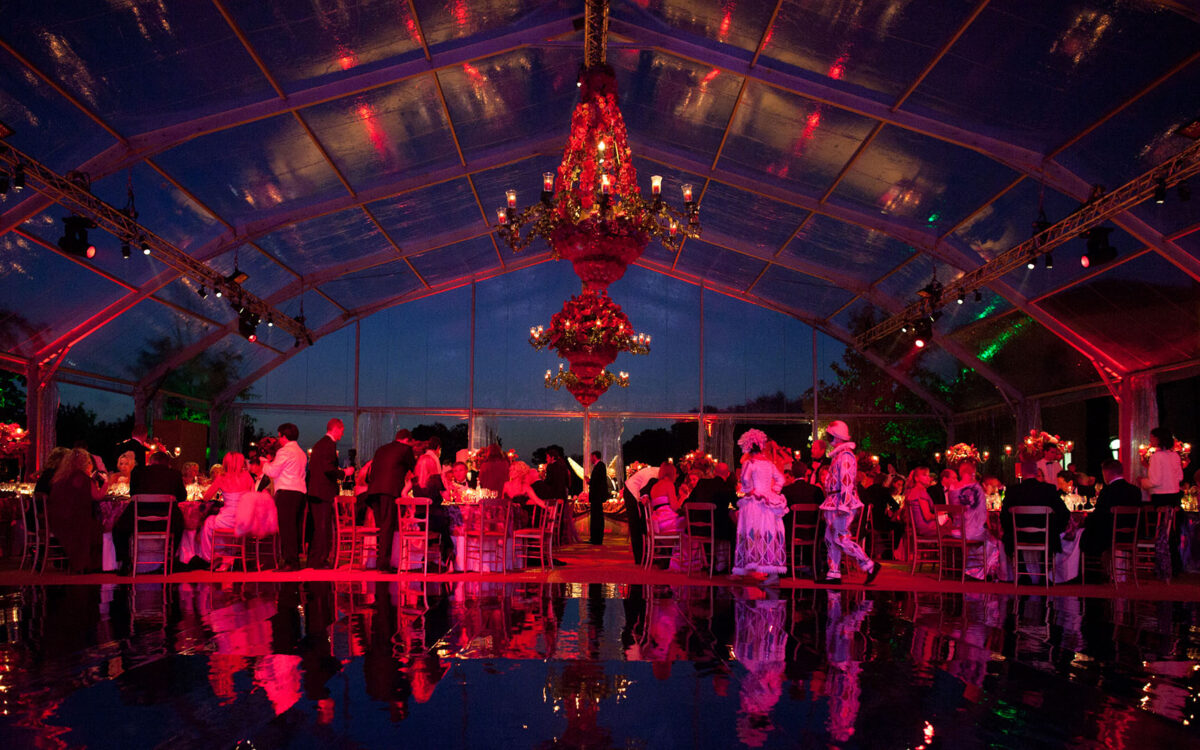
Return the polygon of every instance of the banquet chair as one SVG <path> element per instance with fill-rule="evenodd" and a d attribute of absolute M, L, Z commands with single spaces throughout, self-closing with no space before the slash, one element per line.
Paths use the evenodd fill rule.
<path fill-rule="evenodd" d="M 235 529 L 214 529 L 212 545 L 212 553 L 210 561 L 210 572 L 216 571 L 227 559 L 231 564 L 240 563 L 242 572 L 247 571 L 246 548 L 246 538 L 237 534 Z"/>
<path fill-rule="evenodd" d="M 261 537 L 247 536 L 243 539 L 246 550 L 245 555 L 248 562 L 251 550 L 253 550 L 256 571 L 262 571 L 268 569 L 274 570 L 278 565 L 281 554 L 279 548 L 279 539 L 278 534 L 271 534 Z M 263 551 L 270 552 L 270 564 L 268 568 L 263 567 Z"/>
<path fill-rule="evenodd" d="M 335 520 L 335 544 L 334 567 L 338 568 L 344 564 L 351 568 L 365 568 L 368 548 L 374 550 L 376 545 L 378 530 L 374 525 L 362 525 L 356 523 L 357 497 L 342 495 L 334 498 Z"/>
<path fill-rule="evenodd" d="M 939 515 L 945 514 L 948 519 L 947 523 L 939 524 L 937 530 L 939 549 L 939 560 L 938 581 L 942 580 L 943 574 L 952 575 L 957 572 L 960 577 L 960 582 L 965 582 L 965 572 L 969 553 L 973 550 L 979 550 L 981 556 L 986 543 L 982 540 L 970 540 L 965 537 L 965 507 L 960 505 L 946 504 L 934 505 L 935 512 Z"/>
<path fill-rule="evenodd" d="M 1141 509 L 1137 507 L 1118 507 L 1111 508 L 1112 518 L 1109 552 L 1105 555 L 1097 556 L 1081 553 L 1080 559 L 1081 581 L 1086 585 L 1088 572 L 1097 572 L 1108 575 L 1110 581 L 1115 587 L 1118 582 L 1117 564 L 1119 559 L 1124 558 L 1125 564 L 1122 573 L 1128 576 L 1132 564 L 1134 547 Z"/>
<path fill-rule="evenodd" d="M 1135 585 L 1140 585 L 1139 573 L 1146 572 L 1153 576 L 1158 573 L 1158 543 L 1160 539 L 1170 539 L 1171 530 L 1174 522 L 1175 508 L 1169 507 L 1144 507 L 1141 511 L 1133 554 L 1133 568 Z M 1166 567 L 1168 581 L 1170 574 L 1169 557 Z"/>
<path fill-rule="evenodd" d="M 793 578 L 797 577 L 797 566 L 803 564 L 804 551 L 807 550 L 809 563 L 815 574 L 817 562 L 818 530 L 820 515 L 819 503 L 798 503 L 790 506 L 791 540 L 789 552 L 791 573 Z"/>
<path fill-rule="evenodd" d="M 20 499 L 22 526 L 24 532 L 22 540 L 22 556 L 19 566 L 19 570 L 36 570 L 38 566 L 39 553 L 41 552 L 38 514 L 36 510 L 36 496 L 21 494 Z"/>
<path fill-rule="evenodd" d="M 700 565 L 707 568 L 709 578 L 713 575 L 715 563 L 715 503 L 689 503 L 685 502 L 683 506 L 690 543 L 688 547 L 688 571 L 692 570 L 697 551 Z"/>
<path fill-rule="evenodd" d="M 464 544 L 464 568 L 471 570 L 471 559 L 477 560 L 477 572 L 486 572 L 486 564 L 498 565 L 499 572 L 506 570 L 509 532 L 512 516 L 512 504 L 507 502 L 500 504 L 479 504 L 477 513 L 466 526 Z"/>
<path fill-rule="evenodd" d="M 642 495 L 642 503 L 647 527 L 645 559 L 643 567 L 648 570 L 656 559 L 664 559 L 669 563 L 677 547 L 683 549 L 686 542 L 687 530 L 686 523 L 680 532 L 674 533 L 659 532 L 654 521 L 650 506 L 650 499 L 648 495 Z"/>
<path fill-rule="evenodd" d="M 61 569 L 67 562 L 67 557 L 65 551 L 51 532 L 49 528 L 47 508 L 48 496 L 44 493 L 34 493 L 35 526 L 37 530 L 37 569 L 39 573 L 44 572 L 48 564 L 53 564 L 55 568 Z"/>
<path fill-rule="evenodd" d="M 405 496 L 397 500 L 398 512 L 398 529 L 399 561 L 398 570 L 411 570 L 413 566 L 413 553 L 414 549 L 420 552 L 420 562 L 422 575 L 427 575 L 430 555 L 440 555 L 440 548 L 436 539 L 430 539 L 429 526 L 431 499 Z"/>
<path fill-rule="evenodd" d="M 527 563 L 534 559 L 535 552 L 541 568 L 546 569 L 553 569 L 553 533 L 564 504 L 564 500 L 552 500 L 543 512 L 539 505 L 534 507 L 541 513 L 535 513 L 536 524 L 532 527 L 515 530 L 512 535 L 514 547 L 514 562 L 521 559 Z"/>
<path fill-rule="evenodd" d="M 940 566 L 941 558 L 941 549 L 937 533 L 928 536 L 918 534 L 916 522 L 917 501 L 907 503 L 908 523 L 907 536 L 911 561 L 910 574 L 915 574 L 918 567 L 927 563 Z"/>
<path fill-rule="evenodd" d="M 175 499 L 174 495 L 160 494 L 143 494 L 132 496 L 134 516 L 134 528 L 131 540 L 132 552 L 132 572 L 135 577 L 139 571 L 139 566 L 162 567 L 165 574 L 171 574 L 172 562 L 171 511 Z M 150 558 L 145 559 L 141 551 L 144 543 L 148 543 L 152 549 L 156 548 L 160 550 L 159 556 L 149 551 Z"/>
<path fill-rule="evenodd" d="M 886 541 L 886 549 L 889 554 L 894 556 L 895 544 L 894 533 L 890 528 L 886 531 L 880 531 L 872 506 L 868 504 L 864 508 L 864 522 L 865 530 L 863 539 L 865 543 L 864 549 L 873 558 L 879 558 Z"/>
<path fill-rule="evenodd" d="M 1048 588 L 1050 584 L 1050 575 L 1053 568 L 1053 556 L 1050 550 L 1050 523 L 1051 509 L 1044 506 L 1016 506 L 1009 509 L 1012 517 L 1014 540 L 1012 564 L 1014 588 L 1018 586 L 1021 574 L 1020 563 L 1024 552 L 1031 556 L 1040 556 L 1040 560 L 1026 561 L 1025 573 L 1030 576 L 1039 575 L 1044 576 L 1044 585 Z M 1027 518 L 1024 522 L 1018 521 L 1019 517 Z M 1032 520 L 1040 517 L 1040 524 Z M 1037 568 L 1041 569 L 1039 574 Z"/>

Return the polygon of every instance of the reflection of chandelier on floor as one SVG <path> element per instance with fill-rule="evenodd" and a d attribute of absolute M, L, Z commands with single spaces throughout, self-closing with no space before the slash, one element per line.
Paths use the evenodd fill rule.
<path fill-rule="evenodd" d="M 564 370 L 561 365 L 557 374 L 546 371 L 545 386 L 556 389 L 564 386 L 586 408 L 612 385 L 627 387 L 630 380 L 627 373 L 611 374 L 606 368 L 622 352 L 638 355 L 649 353 L 650 336 L 636 333 L 624 312 L 605 292 L 585 288 L 583 292 L 565 302 L 562 310 L 553 316 L 549 328 L 538 326 L 530 329 L 530 343 L 535 349 L 550 348 L 570 363 L 570 370 Z"/>
<path fill-rule="evenodd" d="M 612 67 L 602 63 L 585 67 L 580 74 L 581 98 L 573 113 L 569 140 L 557 173 L 544 172 L 541 200 L 517 213 L 517 191 L 507 190 L 507 205 L 497 210 L 501 238 L 515 251 L 522 250 L 538 237 L 547 241 L 554 257 L 570 260 L 586 288 L 603 290 L 622 277 L 627 266 L 640 257 L 650 239 L 655 237 L 671 252 L 677 251 L 684 237 L 699 237 L 698 208 L 691 184 L 681 185 L 685 207 L 683 213 L 671 208 L 662 198 L 662 176 L 651 177 L 651 200 L 644 199 L 638 186 L 623 118 L 617 104 L 617 85 Z"/>

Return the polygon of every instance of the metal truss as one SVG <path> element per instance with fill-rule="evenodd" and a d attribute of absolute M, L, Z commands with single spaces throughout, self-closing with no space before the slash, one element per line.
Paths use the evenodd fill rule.
<path fill-rule="evenodd" d="M 936 292 L 910 304 L 901 312 L 878 324 L 856 338 L 858 346 L 864 348 L 885 337 L 893 335 L 906 325 L 924 316 L 931 316 L 942 306 L 960 295 L 965 295 L 999 280 L 1009 273 L 1049 253 L 1056 247 L 1077 237 L 1107 220 L 1148 199 L 1158 190 L 1167 189 L 1200 172 L 1200 141 L 1196 141 L 1183 151 L 1111 192 L 1096 197 L 1065 218 L 1039 232 L 1029 239 L 1007 250 L 986 263 L 939 287 Z"/>

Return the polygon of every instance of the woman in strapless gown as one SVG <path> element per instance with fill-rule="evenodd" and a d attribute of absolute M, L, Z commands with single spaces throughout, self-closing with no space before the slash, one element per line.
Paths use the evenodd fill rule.
<path fill-rule="evenodd" d="M 200 543 L 199 556 L 207 563 L 211 563 L 213 551 L 213 542 L 216 530 L 235 530 L 237 523 L 238 509 L 243 497 L 254 490 L 254 481 L 248 470 L 244 456 L 239 453 L 232 452 L 225 455 L 222 465 L 225 472 L 210 484 L 204 495 L 205 500 L 211 500 L 220 492 L 224 504 L 218 513 L 205 519 L 200 532 Z"/>

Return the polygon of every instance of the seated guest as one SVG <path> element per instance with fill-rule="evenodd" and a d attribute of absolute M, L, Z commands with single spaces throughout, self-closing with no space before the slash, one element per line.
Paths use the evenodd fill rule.
<path fill-rule="evenodd" d="M 544 509 L 548 506 L 541 493 L 549 493 L 549 489 L 544 480 L 540 480 L 537 471 L 522 461 L 514 461 L 510 467 L 509 478 L 501 490 L 500 501 L 512 503 L 513 521 L 513 529 L 529 528 L 533 522 L 535 506 Z"/>
<path fill-rule="evenodd" d="M 883 534 L 890 534 L 894 540 L 898 539 L 905 527 L 903 520 L 899 518 L 900 506 L 893 496 L 889 485 L 889 474 L 867 474 L 863 473 L 860 480 L 860 499 L 871 508 L 871 518 L 874 530 Z"/>
<path fill-rule="evenodd" d="M 244 456 L 239 453 L 232 452 L 225 455 L 222 465 L 224 470 L 209 486 L 204 495 L 204 500 L 211 500 L 219 493 L 223 504 L 218 513 L 205 519 L 199 535 L 199 556 L 208 564 L 212 564 L 213 542 L 216 530 L 235 530 L 239 504 L 243 496 L 254 489 L 254 480 L 248 470 Z M 221 570 L 228 570 L 230 562 L 226 562 Z"/>
<path fill-rule="evenodd" d="M 47 458 L 44 467 L 35 484 L 34 492 L 44 494 L 48 496 L 52 487 L 55 475 L 63 460 L 71 453 L 71 449 L 59 446 L 53 449 Z"/>
<path fill-rule="evenodd" d="M 1020 460 L 1021 481 L 1008 487 L 1005 494 L 1000 521 L 1003 531 L 1003 543 L 1006 555 L 1011 560 L 1015 546 L 1011 508 L 1021 506 L 1038 506 L 1050 508 L 1053 512 L 1049 520 L 1050 534 L 1049 542 L 1051 554 L 1062 552 L 1061 535 L 1070 522 L 1070 512 L 1066 507 L 1055 486 L 1040 480 L 1038 461 L 1035 457 L 1023 455 Z"/>
<path fill-rule="evenodd" d="M 456 461 L 453 465 L 443 472 L 443 484 L 446 492 L 445 499 L 455 502 L 462 502 L 470 488 L 468 465 L 463 461 Z"/>
<path fill-rule="evenodd" d="M 654 524 L 654 530 L 661 534 L 674 534 L 683 529 L 683 518 L 680 514 L 682 503 L 678 496 L 675 485 L 677 471 L 673 463 L 668 461 L 660 465 L 656 481 L 651 485 L 649 493 L 651 500 L 650 522 Z"/>
<path fill-rule="evenodd" d="M 116 471 L 109 475 L 110 484 L 121 482 L 128 484 L 132 470 L 137 466 L 135 455 L 133 451 L 126 451 L 117 457 L 116 466 Z"/>
<path fill-rule="evenodd" d="M 107 482 L 97 482 L 98 474 L 95 470 L 91 455 L 84 449 L 74 449 L 62 457 L 52 481 L 47 504 L 47 520 L 50 531 L 62 546 L 67 556 L 71 572 L 97 572 L 101 566 L 103 529 L 94 512 L 94 502 L 106 496 Z"/>
<path fill-rule="evenodd" d="M 922 537 L 936 536 L 937 530 L 937 517 L 933 507 L 934 504 L 928 489 L 933 482 L 929 469 L 925 467 L 919 467 L 909 472 L 905 487 L 905 507 L 909 508 L 914 525 L 913 532 Z"/>
<path fill-rule="evenodd" d="M 198 483 L 200 476 L 199 466 L 197 462 L 190 461 L 184 463 L 181 469 L 182 479 L 186 487 Z"/>
<path fill-rule="evenodd" d="M 148 465 L 136 467 L 131 473 L 130 484 L 130 496 L 135 498 L 140 495 L 170 495 L 174 500 L 168 504 L 160 502 L 142 503 L 141 515 L 163 515 L 170 510 L 173 542 L 176 546 L 183 529 L 183 521 L 181 512 L 175 503 L 185 501 L 187 496 L 181 473 L 170 466 L 171 457 L 162 451 L 151 454 Z M 134 531 L 134 503 L 130 503 L 113 528 L 113 540 L 117 559 L 121 566 L 121 572 L 125 574 L 131 571 L 130 541 Z"/>
<path fill-rule="evenodd" d="M 805 479 L 801 478 L 784 485 L 781 490 L 789 509 L 788 514 L 784 519 L 785 548 L 790 552 L 792 549 L 794 524 L 811 525 L 817 524 L 821 516 L 819 505 L 824 502 L 824 493 L 823 489 L 812 484 Z M 818 507 L 809 512 L 802 514 L 790 509 L 797 504 L 810 504 Z M 817 540 L 818 546 L 824 543 L 818 536 Z M 814 559 L 824 559 L 819 553 Z M 816 529 L 812 533 L 817 533 Z"/>
<path fill-rule="evenodd" d="M 717 539 L 733 543 L 736 530 L 730 511 L 737 498 L 736 493 L 727 480 L 717 474 L 719 464 L 715 466 L 710 465 L 705 467 L 688 497 L 687 502 L 702 503 L 710 503 L 714 505 L 714 526 Z"/>
<path fill-rule="evenodd" d="M 1088 514 L 1082 540 L 1082 548 L 1084 553 L 1090 556 L 1101 556 L 1111 551 L 1113 517 L 1112 510 L 1116 507 L 1140 507 L 1142 503 L 1141 489 L 1125 480 L 1123 466 L 1118 460 L 1109 459 L 1100 464 L 1105 485 L 1098 495 L 1094 510 Z"/>
<path fill-rule="evenodd" d="M 479 463 L 479 471 L 478 486 L 482 489 L 494 493 L 499 496 L 509 475 L 509 463 L 498 444 L 492 444 L 486 447 Z"/>

